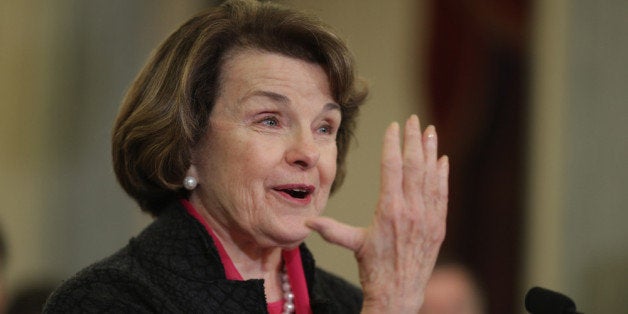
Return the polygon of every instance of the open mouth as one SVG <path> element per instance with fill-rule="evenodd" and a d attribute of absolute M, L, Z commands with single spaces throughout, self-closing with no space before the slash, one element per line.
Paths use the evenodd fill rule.
<path fill-rule="evenodd" d="M 314 190 L 314 187 L 310 186 L 300 185 L 290 185 L 292 186 L 287 186 L 275 187 L 274 190 L 280 192 L 289 196 L 296 199 L 305 199 L 310 195 L 311 195 Z"/>

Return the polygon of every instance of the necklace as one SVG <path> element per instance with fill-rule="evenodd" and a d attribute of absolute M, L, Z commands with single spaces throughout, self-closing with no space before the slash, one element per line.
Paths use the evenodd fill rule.
<path fill-rule="evenodd" d="M 283 308 L 283 314 L 289 314 L 294 313 L 295 308 L 294 301 L 294 295 L 292 291 L 287 272 L 284 265 L 284 267 L 281 273 L 281 277 L 283 296 L 284 303 Z"/>

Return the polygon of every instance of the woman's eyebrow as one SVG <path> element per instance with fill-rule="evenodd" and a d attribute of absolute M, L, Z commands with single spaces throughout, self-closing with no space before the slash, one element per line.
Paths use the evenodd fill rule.
<path fill-rule="evenodd" d="M 286 105 L 290 103 L 290 99 L 284 95 L 275 92 L 264 90 L 256 90 L 247 94 L 240 99 L 238 103 L 242 104 L 247 100 L 253 97 L 259 96 L 268 98 L 274 102 L 282 105 Z M 335 110 L 341 112 L 341 108 L 340 105 L 334 102 L 326 104 L 321 112 Z"/>
<path fill-rule="evenodd" d="M 333 103 L 328 103 L 324 106 L 323 111 L 337 110 L 337 111 L 341 112 L 341 108 L 339 104 L 332 102 Z"/>
<path fill-rule="evenodd" d="M 274 102 L 284 105 L 290 104 L 290 100 L 285 96 L 281 94 L 275 92 L 263 90 L 256 90 L 249 93 L 248 93 L 240 99 L 238 103 L 242 104 L 243 103 L 249 99 L 258 96 L 264 97 L 268 98 Z"/>

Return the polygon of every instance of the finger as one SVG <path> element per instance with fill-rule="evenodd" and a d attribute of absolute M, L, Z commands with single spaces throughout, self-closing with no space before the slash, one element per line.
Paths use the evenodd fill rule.
<path fill-rule="evenodd" d="M 438 162 L 439 187 L 439 194 L 441 197 L 448 198 L 448 183 L 450 166 L 449 163 L 449 158 L 445 155 L 440 158 Z"/>
<path fill-rule="evenodd" d="M 356 227 L 341 223 L 333 219 L 326 217 L 315 217 L 306 221 L 306 226 L 319 233 L 326 241 L 344 247 L 356 253 L 363 245 L 366 233 L 365 229 Z"/>
<path fill-rule="evenodd" d="M 399 192 L 401 188 L 402 172 L 400 144 L 399 141 L 399 126 L 397 122 L 393 122 L 386 130 L 382 152 L 381 171 L 381 188 L 382 198 L 387 198 Z"/>
<path fill-rule="evenodd" d="M 425 160 L 424 165 L 425 168 L 423 188 L 423 195 L 425 195 L 428 203 L 438 202 L 439 181 L 437 163 L 437 134 L 434 126 L 430 125 L 425 129 L 423 136 L 424 156 Z"/>
<path fill-rule="evenodd" d="M 438 191 L 439 195 L 438 200 L 438 206 L 441 212 L 446 216 L 448 199 L 449 181 L 449 173 L 450 169 L 449 160 L 448 156 L 444 156 L 439 159 L 438 164 L 438 168 L 439 184 Z"/>
<path fill-rule="evenodd" d="M 416 115 L 412 115 L 407 121 L 405 126 L 404 133 L 403 160 L 403 182 L 404 196 L 412 202 L 417 199 L 422 181 L 423 162 L 424 157 L 422 145 L 422 138 L 419 119 Z"/>
<path fill-rule="evenodd" d="M 435 166 L 437 157 L 437 136 L 435 128 L 433 125 L 429 125 L 426 129 L 423 135 L 423 140 L 424 156 L 427 166 Z"/>

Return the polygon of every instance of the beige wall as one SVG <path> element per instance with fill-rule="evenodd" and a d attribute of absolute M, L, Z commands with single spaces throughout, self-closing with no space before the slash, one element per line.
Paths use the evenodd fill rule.
<path fill-rule="evenodd" d="M 47 249 L 42 240 L 45 236 L 43 228 L 46 219 L 43 213 L 45 192 L 42 187 L 47 169 L 46 155 L 50 147 L 46 140 L 46 120 L 45 113 L 50 109 L 47 101 L 51 96 L 54 77 L 50 70 L 52 51 L 51 34 L 56 32 L 55 15 L 62 16 L 65 11 L 63 5 L 51 6 L 44 2 L 36 3 L 24 1 L 1 1 L 0 6 L 0 106 L 0 197 L 3 201 L 0 211 L 2 228 L 7 241 L 10 261 L 6 272 L 9 281 L 48 271 L 45 264 Z"/>
<path fill-rule="evenodd" d="M 521 292 L 535 284 L 563 292 L 573 298 L 582 313 L 622 313 L 628 308 L 625 292 L 628 288 L 628 228 L 624 227 L 628 219 L 626 187 L 628 183 L 628 90 L 625 85 L 628 80 L 628 42 L 626 38 L 628 2 L 620 0 L 599 2 L 558 0 L 560 1 L 536 1 L 534 26 L 532 100 L 533 111 L 530 121 L 531 140 L 529 147 L 530 164 L 527 232 L 526 263 Z"/>
<path fill-rule="evenodd" d="M 528 207 L 526 226 L 525 268 L 523 272 L 521 295 L 530 287 L 536 285 L 562 291 L 565 287 L 563 274 L 560 269 L 563 262 L 563 237 L 564 195 L 565 126 L 566 96 L 565 84 L 566 76 L 566 50 L 567 18 L 566 1 L 538 1 L 534 14 L 532 52 L 533 57 L 531 111 L 530 117 L 528 155 L 530 162 L 527 178 L 529 187 Z"/>
<path fill-rule="evenodd" d="M 579 304 L 581 311 L 587 313 L 621 313 L 628 309 L 628 231 L 628 206 L 628 75 L 628 2 L 621 0 L 610 0 L 597 3 L 579 0 L 570 2 L 566 9 L 569 14 L 566 40 L 567 64 L 565 127 L 564 226 L 563 238 L 564 250 L 562 268 L 566 290 Z"/>

